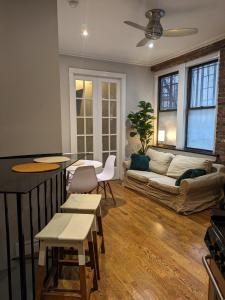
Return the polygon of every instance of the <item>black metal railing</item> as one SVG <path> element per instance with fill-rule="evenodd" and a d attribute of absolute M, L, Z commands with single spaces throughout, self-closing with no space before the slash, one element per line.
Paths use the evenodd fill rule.
<path fill-rule="evenodd" d="M 0 223 L 1 245 L 0 251 L 3 259 L 0 263 L 0 288 L 1 294 L 0 298 L 6 300 L 30 300 L 35 299 L 35 280 L 38 258 L 38 242 L 35 242 L 34 237 L 49 221 L 52 217 L 59 209 L 66 199 L 66 168 L 77 159 L 71 159 L 71 161 L 63 165 L 58 171 L 50 172 L 40 181 L 40 177 L 34 182 L 34 176 L 32 181 L 31 188 L 24 191 L 20 190 L 17 192 L 10 191 L 11 187 L 7 190 L 2 192 L 3 187 L 0 183 L 0 203 L 2 210 L 2 222 Z M 47 250 L 47 258 L 46 265 L 47 273 L 50 268 L 52 263 L 51 254 Z M 16 180 L 15 174 L 10 180 Z M 1 180 L 1 171 L 0 173 L 0 182 Z"/>

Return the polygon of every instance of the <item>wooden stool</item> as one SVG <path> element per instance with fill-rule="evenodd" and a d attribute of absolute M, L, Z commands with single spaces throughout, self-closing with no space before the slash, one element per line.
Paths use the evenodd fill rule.
<path fill-rule="evenodd" d="M 100 278 L 100 274 L 98 256 L 97 234 L 97 231 L 101 239 L 101 253 L 105 253 L 105 248 L 102 222 L 101 209 L 100 202 L 101 204 L 101 195 L 97 194 L 71 194 L 66 202 L 61 206 L 62 212 L 67 213 L 76 213 L 93 214 L 95 215 L 96 223 L 96 227 L 93 228 L 93 239 L 96 262 L 97 274 L 99 280 Z"/>
<path fill-rule="evenodd" d="M 89 214 L 69 214 L 67 213 L 63 214 L 57 213 L 41 232 L 36 235 L 36 239 L 40 240 L 40 244 L 38 268 L 36 291 L 36 300 L 48 300 L 77 299 L 88 300 L 91 288 L 98 289 L 94 249 L 92 234 L 93 229 L 95 226 L 95 219 L 94 215 Z M 48 286 L 44 285 L 44 281 L 46 254 L 46 250 L 49 248 L 72 248 L 78 249 L 78 256 L 79 274 L 80 288 L 78 291 L 73 289 L 73 290 L 60 289 L 56 287 L 51 288 Z M 90 258 L 91 268 L 89 272 L 86 266 L 85 255 L 85 244 L 88 240 L 88 245 Z M 50 278 L 46 282 L 50 283 Z"/>

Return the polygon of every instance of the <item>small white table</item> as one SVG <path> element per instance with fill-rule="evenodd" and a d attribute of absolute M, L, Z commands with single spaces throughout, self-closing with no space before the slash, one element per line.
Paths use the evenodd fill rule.
<path fill-rule="evenodd" d="M 97 169 L 102 167 L 102 162 L 94 160 L 79 160 L 70 166 L 66 169 L 67 173 L 67 185 L 69 184 L 77 168 L 85 166 L 93 166 L 97 171 Z"/>
<path fill-rule="evenodd" d="M 92 166 L 96 169 L 97 169 L 101 167 L 102 167 L 102 162 L 94 160 L 80 160 L 78 161 L 67 168 L 67 171 L 72 172 L 74 173 L 77 168 L 84 166 Z"/>

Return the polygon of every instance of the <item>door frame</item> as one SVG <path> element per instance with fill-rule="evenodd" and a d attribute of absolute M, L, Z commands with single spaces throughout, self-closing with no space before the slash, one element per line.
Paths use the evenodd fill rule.
<path fill-rule="evenodd" d="M 119 118 L 120 128 L 118 128 L 120 134 L 119 138 L 120 140 L 119 145 L 120 145 L 118 150 L 120 166 L 118 166 L 118 175 L 121 180 L 123 175 L 122 168 L 122 162 L 124 161 L 125 157 L 126 130 L 126 109 L 125 111 L 126 105 L 126 74 L 122 73 L 107 72 L 101 71 L 92 70 L 75 68 L 69 68 L 69 76 L 70 98 L 70 148 L 73 153 L 75 149 L 73 147 L 75 144 L 76 129 L 73 122 L 73 111 L 75 111 L 74 90 L 74 76 L 79 76 L 96 77 L 108 79 L 116 79 L 120 80 L 120 120 Z"/>

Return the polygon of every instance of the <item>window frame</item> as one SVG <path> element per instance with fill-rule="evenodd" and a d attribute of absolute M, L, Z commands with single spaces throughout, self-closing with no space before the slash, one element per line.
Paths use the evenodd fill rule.
<path fill-rule="evenodd" d="M 158 114 L 159 116 L 159 112 L 177 111 L 177 107 L 176 109 L 168 109 L 164 110 L 166 109 L 162 110 L 160 109 L 161 105 L 160 107 L 160 98 L 161 84 L 161 80 L 162 78 L 174 75 L 179 75 L 179 71 L 176 71 L 172 72 L 162 75 L 158 77 Z M 179 81 L 178 84 L 179 86 Z"/>
<path fill-rule="evenodd" d="M 175 149 L 176 147 L 176 145 L 169 145 L 165 143 L 161 144 L 160 145 L 158 141 L 159 123 L 159 115 L 162 111 L 163 113 L 170 112 L 177 112 L 177 108 L 175 109 L 171 109 L 161 110 L 160 107 L 160 97 L 161 83 L 161 79 L 165 77 L 167 77 L 173 75 L 179 75 L 179 71 L 178 70 L 176 71 L 170 72 L 162 75 L 158 77 L 158 91 L 157 93 L 158 97 L 158 101 L 157 106 L 158 104 L 157 115 L 157 130 L 156 141 L 156 145 L 160 147 L 160 146 L 167 147 L 169 149 Z M 178 83 L 178 89 L 179 87 L 179 81 Z"/>
<path fill-rule="evenodd" d="M 186 103 L 185 122 L 185 138 L 184 151 L 194 152 L 196 153 L 212 155 L 213 154 L 215 149 L 211 150 L 196 148 L 187 146 L 188 138 L 188 119 L 189 111 L 194 110 L 199 110 L 210 109 L 214 108 L 216 111 L 217 107 L 218 98 L 217 96 L 218 76 L 218 70 L 217 68 L 216 81 L 216 86 L 215 90 L 216 96 L 216 104 L 212 106 L 191 107 L 191 93 L 192 81 L 191 74 L 193 69 L 197 67 L 200 67 L 213 63 L 217 62 L 215 63 L 219 64 L 219 58 L 213 59 L 194 65 L 190 65 L 192 66 L 188 67 L 187 74 L 188 72 L 186 86 L 187 86 Z"/>

